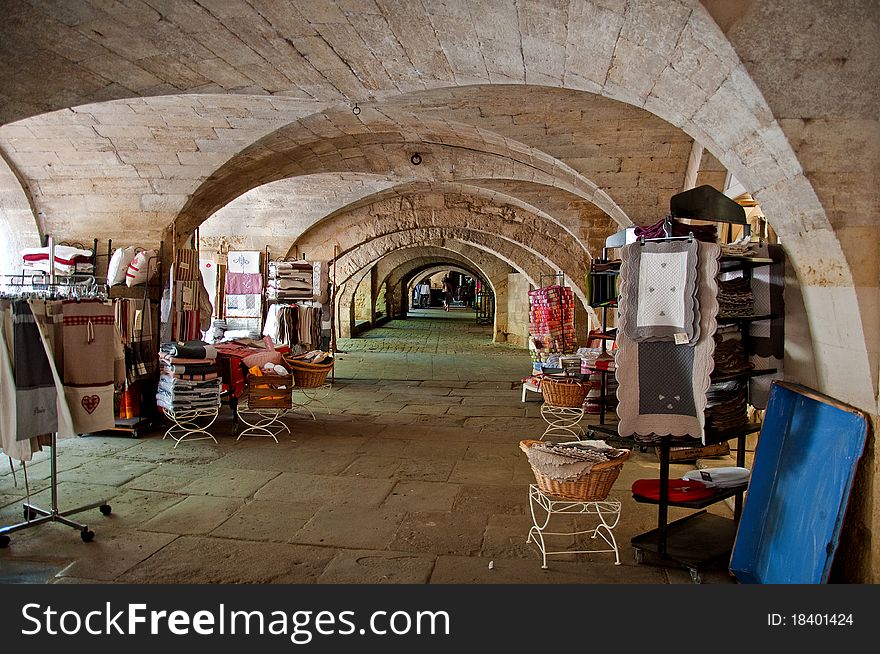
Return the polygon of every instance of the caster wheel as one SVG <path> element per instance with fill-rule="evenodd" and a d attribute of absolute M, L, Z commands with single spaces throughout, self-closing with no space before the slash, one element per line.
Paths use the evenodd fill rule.
<path fill-rule="evenodd" d="M 108 504 L 104 504 L 99 507 L 99 509 L 102 514 L 106 516 L 111 514 L 112 510 L 111 506 Z"/>
<path fill-rule="evenodd" d="M 640 550 L 634 550 L 634 558 L 636 563 L 640 564 L 644 562 L 644 553 Z"/>
<path fill-rule="evenodd" d="M 639 447 L 639 451 L 642 453 L 647 453 L 649 450 L 648 446 L 642 445 L 640 446 Z"/>
<path fill-rule="evenodd" d="M 93 531 L 86 529 L 80 532 L 81 538 L 85 543 L 92 542 L 95 535 Z"/>
<path fill-rule="evenodd" d="M 140 438 L 139 437 L 139 435 L 137 431 L 135 430 L 133 430 L 131 434 L 131 438 L 136 439 Z"/>
<path fill-rule="evenodd" d="M 1 536 L 0 537 L 0 548 L 6 548 L 10 543 L 10 539 L 7 535 L 3 535 Z"/>

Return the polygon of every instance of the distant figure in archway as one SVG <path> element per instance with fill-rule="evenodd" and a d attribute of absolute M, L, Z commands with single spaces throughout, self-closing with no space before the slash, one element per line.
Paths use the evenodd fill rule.
<path fill-rule="evenodd" d="M 448 276 L 444 276 L 442 284 L 443 302 L 444 310 L 448 311 L 452 300 L 453 286 Z"/>
<path fill-rule="evenodd" d="M 430 286 L 427 280 L 423 280 L 419 287 L 420 304 L 421 308 L 428 308 L 430 300 Z"/>

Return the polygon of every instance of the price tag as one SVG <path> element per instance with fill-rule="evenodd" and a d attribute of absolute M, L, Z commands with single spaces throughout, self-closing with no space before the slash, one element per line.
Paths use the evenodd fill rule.
<path fill-rule="evenodd" d="M 689 340 L 686 333 L 675 333 L 674 336 L 674 341 L 676 345 L 688 344 Z"/>

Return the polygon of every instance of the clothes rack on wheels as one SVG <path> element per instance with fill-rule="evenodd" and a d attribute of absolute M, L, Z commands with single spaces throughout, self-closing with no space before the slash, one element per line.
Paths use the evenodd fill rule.
<path fill-rule="evenodd" d="M 59 510 L 58 504 L 57 453 L 57 432 L 52 432 L 50 438 L 50 508 L 46 509 L 37 506 L 28 501 L 23 504 L 24 522 L 0 527 L 0 548 L 8 547 L 11 540 L 8 534 L 36 526 L 48 522 L 58 522 L 80 531 L 80 538 L 85 542 L 91 542 L 96 534 L 85 524 L 75 521 L 68 517 L 97 507 L 104 516 L 109 515 L 112 509 L 106 499 L 63 511 Z M 98 297 L 103 293 L 95 283 L 94 276 L 73 274 L 56 280 L 55 273 L 55 252 L 53 239 L 49 235 L 47 244 L 49 251 L 49 272 L 45 274 L 27 275 L 23 274 L 2 276 L 3 285 L 15 289 L 14 296 L 20 299 L 56 297 L 79 298 Z"/>

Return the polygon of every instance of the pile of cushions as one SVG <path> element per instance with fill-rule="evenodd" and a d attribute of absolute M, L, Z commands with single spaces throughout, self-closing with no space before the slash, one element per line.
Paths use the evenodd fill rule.
<path fill-rule="evenodd" d="M 158 268 L 158 252 L 154 250 L 140 250 L 132 246 L 124 248 L 116 248 L 109 262 L 107 274 L 107 285 L 112 286 L 124 283 L 129 287 L 144 284 L 155 274 Z"/>

